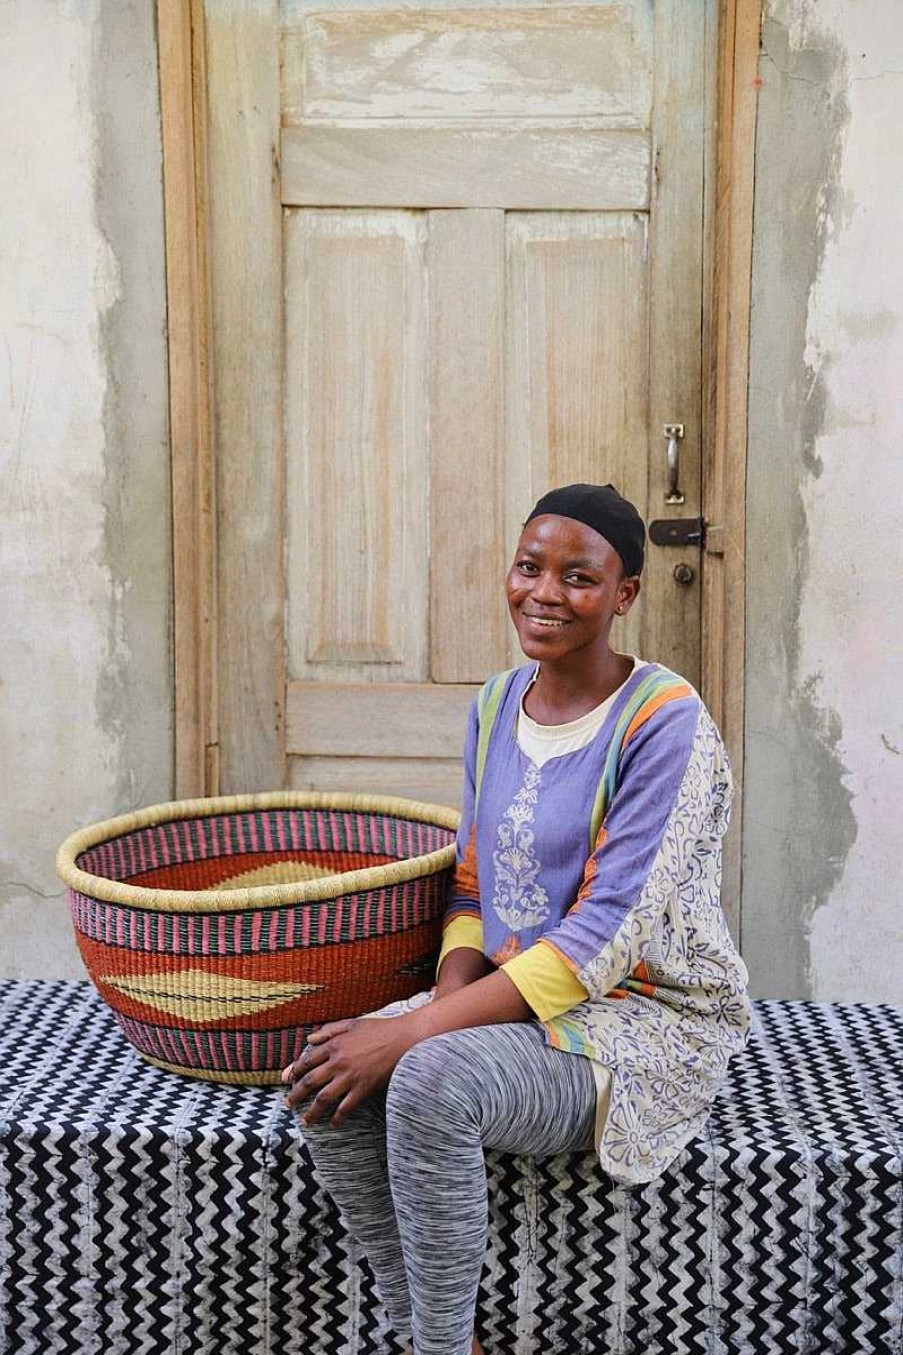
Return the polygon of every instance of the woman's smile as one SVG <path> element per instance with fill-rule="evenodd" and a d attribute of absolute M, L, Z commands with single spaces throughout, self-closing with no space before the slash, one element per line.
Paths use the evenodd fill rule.
<path fill-rule="evenodd" d="M 533 613 L 524 612 L 523 615 L 532 625 L 542 629 L 557 629 L 570 623 L 567 619 L 541 616 Z"/>

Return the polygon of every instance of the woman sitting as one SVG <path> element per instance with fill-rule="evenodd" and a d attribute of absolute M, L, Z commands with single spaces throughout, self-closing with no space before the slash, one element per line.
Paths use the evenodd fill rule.
<path fill-rule="evenodd" d="M 628 612 L 639 594 L 645 535 L 637 510 L 610 486 L 571 485 L 541 497 L 524 526 L 506 583 L 509 609 L 528 664 L 489 680 L 471 710 L 465 749 L 465 797 L 435 990 L 376 1015 L 395 1017 L 330 1023 L 312 1035 L 300 1059 L 284 1072 L 290 1106 L 304 1108 L 305 1135 L 319 1175 L 369 1257 L 392 1322 L 417 1355 L 466 1355 L 479 1349 L 473 1316 L 488 1237 L 484 1148 L 541 1155 L 595 1148 L 605 1172 L 626 1183 L 655 1179 L 703 1124 L 734 1053 L 744 1046 L 750 1021 L 745 969 L 732 943 L 720 905 L 721 841 L 729 819 L 731 778 L 724 747 L 710 716 L 690 684 L 665 668 L 612 650 L 608 638 L 613 619 Z"/>

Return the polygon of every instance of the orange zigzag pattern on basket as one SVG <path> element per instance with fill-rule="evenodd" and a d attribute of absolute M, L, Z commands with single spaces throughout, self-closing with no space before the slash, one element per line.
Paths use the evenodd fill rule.
<path fill-rule="evenodd" d="M 141 1021 L 194 1028 L 257 1029 L 265 1012 L 272 1013 L 271 1026 L 311 1025 L 335 1017 L 335 993 L 341 991 L 346 1015 L 359 1015 L 392 1001 L 401 987 L 408 987 L 408 997 L 428 986 L 428 976 L 416 971 L 407 978 L 402 972 L 408 965 L 421 969 L 435 950 L 436 928 L 431 921 L 402 933 L 294 951 L 209 958 L 133 951 L 106 945 L 79 934 L 77 940 L 82 957 L 100 993 L 115 1011 Z M 198 1019 L 201 999 L 205 1005 L 221 997 L 221 1010 L 214 1018 Z M 391 959 L 392 971 L 374 978 L 387 964 L 386 955 Z"/>
<path fill-rule="evenodd" d="M 257 872 L 268 866 L 289 866 L 294 863 L 307 868 L 299 870 L 297 880 L 309 879 L 315 874 L 336 874 L 391 863 L 396 859 L 388 855 L 320 849 L 249 852 L 165 865 L 127 877 L 127 883 L 151 888 L 184 890 L 223 888 L 243 888 L 241 876 L 250 872 Z M 275 882 L 285 882 L 285 876 L 279 871 Z"/>

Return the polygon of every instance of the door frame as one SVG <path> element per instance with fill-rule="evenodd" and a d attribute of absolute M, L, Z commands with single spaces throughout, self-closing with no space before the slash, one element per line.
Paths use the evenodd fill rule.
<path fill-rule="evenodd" d="M 707 0 L 707 42 L 702 389 L 702 507 L 708 527 L 702 574 L 702 695 L 724 735 L 732 759 L 737 793 L 724 866 L 724 905 L 734 933 L 738 936 L 741 879 L 745 650 L 745 526 L 748 362 L 752 249 L 754 153 L 762 0 Z M 202 0 L 158 0 L 158 53 L 161 108 L 167 293 L 173 545 L 174 765 L 177 797 L 218 794 L 220 750 L 218 680 L 221 650 L 217 632 L 216 453 L 211 396 L 213 340 L 209 295 L 207 74 Z M 261 764 L 271 778 L 285 763 L 285 728 L 279 687 L 283 675 L 278 655 L 264 659 L 263 682 L 273 702 Z M 281 478 L 277 467 L 271 474 L 277 497 L 273 512 L 281 512 Z M 278 123 L 271 131 L 278 155 Z"/>

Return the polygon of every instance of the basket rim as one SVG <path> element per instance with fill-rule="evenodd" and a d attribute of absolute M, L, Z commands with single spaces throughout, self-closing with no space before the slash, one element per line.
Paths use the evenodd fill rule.
<path fill-rule="evenodd" d="M 301 882 L 255 886 L 230 890 L 189 890 L 155 889 L 112 880 L 83 871 L 75 862 L 78 855 L 110 839 L 144 828 L 183 819 L 202 819 L 222 814 L 281 809 L 319 809 L 373 813 L 408 819 L 456 831 L 460 821 L 460 812 L 445 806 L 388 796 L 294 791 L 284 791 L 171 801 L 115 817 L 78 829 L 67 837 L 56 853 L 56 871 L 65 884 L 78 893 L 122 906 L 162 912 L 233 912 L 328 900 L 346 894 L 404 883 L 450 867 L 455 860 L 455 843 L 420 856 Z"/>

